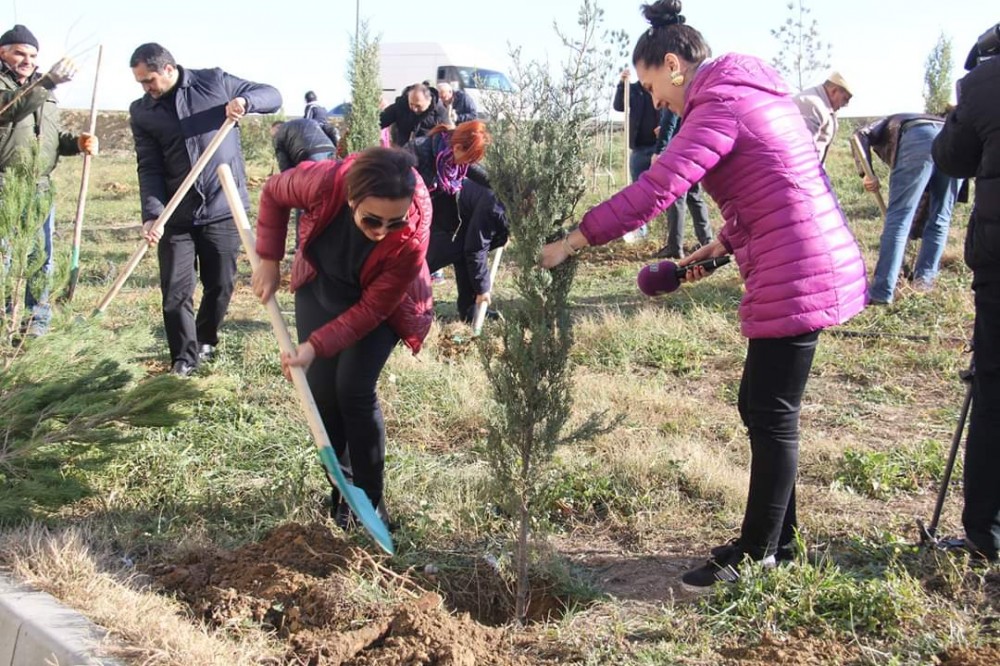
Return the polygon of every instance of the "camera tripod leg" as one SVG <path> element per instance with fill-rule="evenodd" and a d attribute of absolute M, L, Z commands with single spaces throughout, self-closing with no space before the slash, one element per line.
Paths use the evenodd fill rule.
<path fill-rule="evenodd" d="M 918 519 L 917 523 L 920 534 L 920 545 L 934 545 L 938 543 L 937 531 L 945 500 L 957 457 L 958 450 L 972 402 L 972 381 L 974 374 L 974 357 L 970 362 L 969 369 L 960 373 L 960 377 L 966 384 L 966 392 L 962 408 L 953 438 L 951 448 L 937 497 L 933 514 L 929 525 L 925 525 L 922 520 Z"/>

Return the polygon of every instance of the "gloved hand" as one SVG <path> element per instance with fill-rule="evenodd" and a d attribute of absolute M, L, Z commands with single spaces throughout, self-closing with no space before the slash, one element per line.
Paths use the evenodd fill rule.
<path fill-rule="evenodd" d="M 97 155 L 99 151 L 99 140 L 97 136 L 87 133 L 82 133 L 77 137 L 77 142 L 80 152 L 93 156 Z"/>
<path fill-rule="evenodd" d="M 54 64 L 51 69 L 47 72 L 46 77 L 56 85 L 70 81 L 74 77 L 78 70 L 76 65 L 69 57 L 64 57 Z"/>

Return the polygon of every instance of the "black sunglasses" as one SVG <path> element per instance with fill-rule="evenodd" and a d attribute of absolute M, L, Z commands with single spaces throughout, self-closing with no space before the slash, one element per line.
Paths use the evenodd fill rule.
<path fill-rule="evenodd" d="M 394 219 L 386 220 L 373 215 L 364 215 L 360 217 L 362 223 L 367 228 L 373 231 L 379 230 L 384 228 L 387 232 L 393 232 L 402 229 L 408 222 L 408 217 L 404 215 L 403 217 Z"/>

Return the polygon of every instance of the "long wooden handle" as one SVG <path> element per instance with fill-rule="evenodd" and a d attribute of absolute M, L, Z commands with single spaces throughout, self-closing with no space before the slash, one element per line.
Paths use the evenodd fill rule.
<path fill-rule="evenodd" d="M 161 231 L 214 154 L 236 124 L 235 120 L 227 118 L 170 200 L 152 228 L 153 231 Z M 95 310 L 95 314 L 102 313 L 121 289 L 144 255 L 149 246 L 147 241 L 143 240 L 140 246 L 131 257 L 115 282 Z"/>
<path fill-rule="evenodd" d="M 485 319 L 489 304 L 485 302 L 477 304 L 473 324 L 473 331 L 474 335 L 480 335 Z M 493 291 L 499 268 L 500 262 L 505 246 L 501 246 L 495 250 L 489 277 L 490 291 Z"/>
<path fill-rule="evenodd" d="M 624 185 L 628 185 L 630 178 L 630 171 L 629 126 L 630 104 L 630 82 L 622 79 L 623 89 L 623 100 L 624 118 L 623 122 L 624 138 L 624 171 L 623 181 Z"/>
<path fill-rule="evenodd" d="M 857 136 L 852 136 L 850 142 L 855 161 L 857 165 L 863 172 L 867 176 L 871 179 L 876 181 L 878 180 L 874 174 L 868 162 L 865 158 L 863 149 Z M 883 216 L 886 216 L 887 208 L 880 191 L 877 190 L 871 193 L 875 200 Z"/>
<path fill-rule="evenodd" d="M 70 281 L 67 292 L 67 300 L 73 300 L 79 276 L 79 262 L 82 237 L 82 230 L 89 180 L 92 156 L 88 153 L 84 155 L 81 182 L 75 219 L 72 246 Z M 97 111 L 96 105 L 99 76 L 103 52 L 103 45 L 100 45 L 98 52 L 90 112 L 88 132 L 92 135 L 96 134 Z"/>
<path fill-rule="evenodd" d="M 297 367 L 290 367 L 290 374 L 300 403 L 322 463 L 328 475 L 365 529 L 388 554 L 394 554 L 394 545 L 388 530 L 364 491 L 349 483 L 340 467 L 308 382 L 305 370 Z M 261 264 L 255 249 L 255 240 L 230 168 L 226 163 L 218 167 L 217 173 L 238 230 L 242 244 L 255 272 Z M 266 306 L 272 328 L 282 352 L 293 353 L 296 348 L 275 298 L 273 294 L 267 301 Z"/>

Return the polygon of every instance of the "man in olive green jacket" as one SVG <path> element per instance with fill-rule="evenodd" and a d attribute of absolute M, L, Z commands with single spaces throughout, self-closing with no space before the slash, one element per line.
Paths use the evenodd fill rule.
<path fill-rule="evenodd" d="M 48 197 L 49 177 L 60 155 L 74 155 L 83 152 L 93 155 L 99 150 L 97 138 L 89 134 L 74 135 L 61 131 L 58 108 L 52 91 L 57 85 L 71 80 L 77 68 L 68 58 L 61 59 L 44 75 L 37 72 L 38 41 L 24 25 L 17 25 L 0 36 L 0 148 L 0 180 L 8 170 L 18 165 L 27 166 L 35 175 L 39 197 Z M 25 298 L 25 307 L 32 310 L 26 333 L 33 336 L 43 335 L 47 330 L 51 313 L 48 301 L 48 286 L 41 288 L 39 294 L 33 294 L 30 279 Z M 47 276 L 53 270 L 52 247 L 54 224 L 54 207 L 51 207 L 42 228 L 46 260 L 42 270 Z M 37 151 L 36 162 L 30 162 Z"/>

